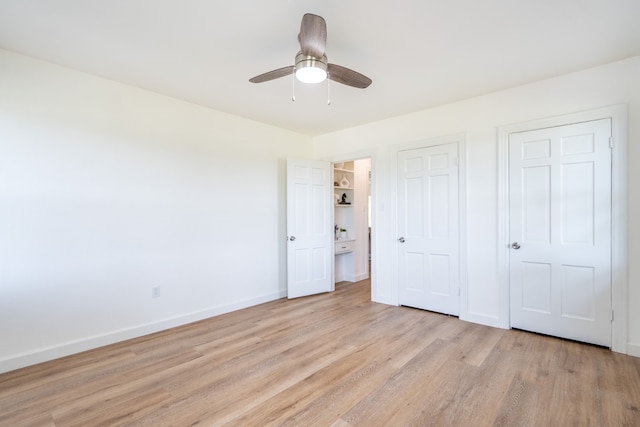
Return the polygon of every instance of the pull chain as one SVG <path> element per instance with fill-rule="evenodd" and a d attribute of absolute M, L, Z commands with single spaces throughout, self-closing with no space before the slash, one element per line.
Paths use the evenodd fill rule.
<path fill-rule="evenodd" d="M 294 66 L 292 73 L 292 102 L 294 102 L 296 101 L 295 94 L 295 79 L 296 81 L 295 74 L 295 68 Z"/>
<path fill-rule="evenodd" d="M 295 74 L 295 69 L 294 67 L 292 74 L 292 95 L 291 99 L 293 103 L 294 102 L 296 101 L 295 94 L 295 79 L 296 81 Z M 327 75 L 327 105 L 331 106 L 330 80 L 329 77 L 328 73 Z"/>

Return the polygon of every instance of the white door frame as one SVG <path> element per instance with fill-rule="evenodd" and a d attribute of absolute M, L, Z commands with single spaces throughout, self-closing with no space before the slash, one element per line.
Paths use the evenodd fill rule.
<path fill-rule="evenodd" d="M 467 210 L 466 181 L 466 143 L 465 134 L 461 133 L 395 145 L 393 149 L 394 155 L 390 167 L 390 187 L 397 189 L 398 185 L 397 156 L 400 151 L 429 147 L 453 143 L 457 145 L 458 153 L 458 206 L 459 236 L 459 319 L 467 320 L 468 305 L 467 266 L 467 219 L 466 214 Z M 397 247 L 392 252 L 392 279 L 393 300 L 395 305 L 399 305 L 399 291 L 398 272 L 399 264 Z M 392 222 L 392 241 L 396 245 L 399 236 L 397 207 L 398 201 L 397 193 L 394 189 L 391 193 L 391 202 L 393 207 Z"/>
<path fill-rule="evenodd" d="M 627 324 L 628 314 L 627 297 L 628 293 L 627 268 L 627 168 L 626 160 L 627 146 L 627 105 L 616 105 L 577 113 L 502 126 L 498 130 L 498 261 L 500 299 L 500 327 L 510 328 L 509 283 L 509 200 L 508 196 L 509 184 L 508 140 L 511 133 L 533 130 L 607 118 L 611 118 L 613 143 L 612 158 L 612 299 L 612 308 L 614 312 L 612 324 L 612 351 L 627 354 Z"/>

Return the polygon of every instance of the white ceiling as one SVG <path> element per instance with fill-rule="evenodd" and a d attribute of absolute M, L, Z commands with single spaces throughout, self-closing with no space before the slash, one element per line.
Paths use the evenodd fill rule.
<path fill-rule="evenodd" d="M 0 48 L 47 60 L 54 63 L 308 135 L 317 135 L 395 116 L 630 57 L 640 55 L 640 0 L 397 0 L 393 2 L 333 0 L 241 0 L 235 1 L 207 0 L 0 0 Z M 292 79 L 288 77 L 260 84 L 251 84 L 248 79 L 263 72 L 293 64 L 301 18 L 306 11 L 323 16 L 328 24 L 327 54 L 329 61 L 358 71 L 370 77 L 374 83 L 364 91 L 331 82 L 331 106 L 327 106 L 327 83 L 309 86 L 296 85 L 296 102 L 291 101 Z"/>

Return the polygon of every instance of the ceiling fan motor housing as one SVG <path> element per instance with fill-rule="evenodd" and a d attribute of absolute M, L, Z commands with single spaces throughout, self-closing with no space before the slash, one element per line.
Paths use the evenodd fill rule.
<path fill-rule="evenodd" d="M 295 69 L 296 77 L 300 80 L 307 83 L 318 83 L 325 80 L 327 76 L 327 56 L 323 55 L 321 59 L 298 52 L 295 59 Z"/>

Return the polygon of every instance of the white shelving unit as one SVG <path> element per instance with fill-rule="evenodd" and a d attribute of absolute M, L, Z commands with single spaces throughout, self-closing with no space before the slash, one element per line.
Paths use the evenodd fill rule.
<path fill-rule="evenodd" d="M 355 239 L 354 217 L 353 213 L 354 207 L 354 161 L 334 165 L 333 173 L 335 210 L 334 211 L 334 222 L 340 228 L 347 229 L 347 234 L 346 238 L 351 240 Z M 339 239 L 339 231 L 336 234 L 336 240 L 345 240 L 345 238 Z"/>
<path fill-rule="evenodd" d="M 335 278 L 336 282 L 343 281 L 353 281 L 354 251 L 356 247 L 356 242 L 359 237 L 357 234 L 357 229 L 354 218 L 354 213 L 356 208 L 355 201 L 355 194 L 356 190 L 355 180 L 354 161 L 349 161 L 342 164 L 335 164 L 333 169 L 334 195 L 335 206 L 334 211 L 334 220 L 335 224 L 338 228 L 346 229 L 346 236 L 341 236 L 339 231 L 336 232 L 336 237 L 334 253 L 335 253 Z"/>

